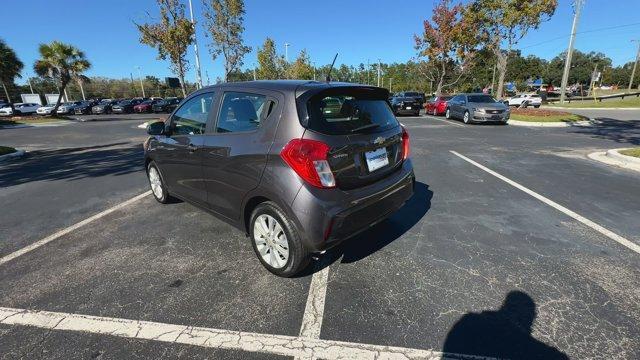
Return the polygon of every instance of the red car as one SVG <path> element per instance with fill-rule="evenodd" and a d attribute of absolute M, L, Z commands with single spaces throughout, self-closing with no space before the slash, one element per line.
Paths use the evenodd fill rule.
<path fill-rule="evenodd" d="M 446 95 L 442 95 L 440 96 L 436 96 L 430 99 L 425 103 L 424 107 L 426 111 L 426 114 L 435 115 L 442 115 L 446 112 L 447 101 L 453 97 Z"/>
<path fill-rule="evenodd" d="M 139 113 L 148 113 L 152 112 L 152 106 L 158 102 L 158 100 L 146 100 L 141 103 L 133 107 L 134 112 Z"/>

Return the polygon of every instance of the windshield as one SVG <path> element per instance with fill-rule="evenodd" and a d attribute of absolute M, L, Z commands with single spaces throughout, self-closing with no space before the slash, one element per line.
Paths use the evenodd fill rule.
<path fill-rule="evenodd" d="M 469 95 L 468 97 L 468 101 L 472 103 L 493 103 L 497 101 L 490 96 L 488 95 Z"/>
<path fill-rule="evenodd" d="M 346 94 L 344 95 L 318 96 L 313 98 L 308 102 L 307 107 L 309 118 L 309 129 L 327 134 L 347 134 L 357 132 L 365 132 L 375 128 L 387 128 L 398 124 L 387 102 L 383 99 L 379 99 L 363 97 L 357 95 Z"/>
<path fill-rule="evenodd" d="M 128 100 L 125 100 L 120 102 L 119 101 L 118 105 L 128 105 L 132 102 Z"/>

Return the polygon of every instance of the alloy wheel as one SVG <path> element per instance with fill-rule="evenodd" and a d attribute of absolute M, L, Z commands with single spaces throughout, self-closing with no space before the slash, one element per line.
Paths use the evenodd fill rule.
<path fill-rule="evenodd" d="M 289 246 L 286 235 L 282 226 L 275 218 L 267 214 L 261 214 L 254 221 L 253 241 L 255 242 L 256 248 L 262 260 L 274 269 L 281 269 L 287 264 L 289 257 Z"/>
<path fill-rule="evenodd" d="M 151 189 L 154 195 L 157 199 L 162 199 L 163 195 L 162 183 L 158 171 L 155 167 L 156 166 L 151 166 L 149 169 L 149 178 Z"/>

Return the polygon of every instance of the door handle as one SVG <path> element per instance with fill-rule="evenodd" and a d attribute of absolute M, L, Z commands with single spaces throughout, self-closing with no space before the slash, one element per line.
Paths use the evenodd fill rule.
<path fill-rule="evenodd" d="M 196 145 L 190 143 L 187 147 L 187 148 L 191 153 L 195 152 L 198 148 Z"/>

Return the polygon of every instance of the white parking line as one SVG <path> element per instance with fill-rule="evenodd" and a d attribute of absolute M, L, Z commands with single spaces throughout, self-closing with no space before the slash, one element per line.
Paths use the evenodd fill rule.
<path fill-rule="evenodd" d="M 460 127 L 464 127 L 464 125 L 447 119 L 445 118 L 441 118 L 430 115 L 422 115 L 425 117 L 436 120 L 441 121 L 443 121 L 452 125 L 454 125 Z"/>
<path fill-rule="evenodd" d="M 450 150 L 451 153 L 505 182 L 513 186 L 537 199 L 563 213 L 589 227 L 635 252 L 640 254 L 640 245 L 636 244 L 621 236 L 586 218 L 563 206 L 543 196 L 508 178 L 462 155 L 455 151 Z"/>
<path fill-rule="evenodd" d="M 94 215 L 57 232 L 33 243 L 12 253 L 0 258 L 0 265 L 38 248 L 46 244 L 83 226 L 88 224 L 113 212 L 129 205 L 151 194 L 151 191 L 147 191 L 108 209 Z"/>
<path fill-rule="evenodd" d="M 144 321 L 126 319 L 64 313 L 0 307 L 0 324 L 31 326 L 50 330 L 75 331 L 133 339 L 150 340 L 176 344 L 185 344 L 209 348 L 239 350 L 305 358 L 340 359 L 441 359 L 449 356 L 456 359 L 490 359 L 486 357 L 454 354 L 445 354 L 439 351 L 325 340 L 302 337 L 245 332 Z"/>
<path fill-rule="evenodd" d="M 309 289 L 309 292 L 303 317 L 301 329 L 299 335 L 308 338 L 319 339 L 322 325 L 328 278 L 329 266 L 327 265 L 322 270 L 315 273 L 312 278 Z"/>

